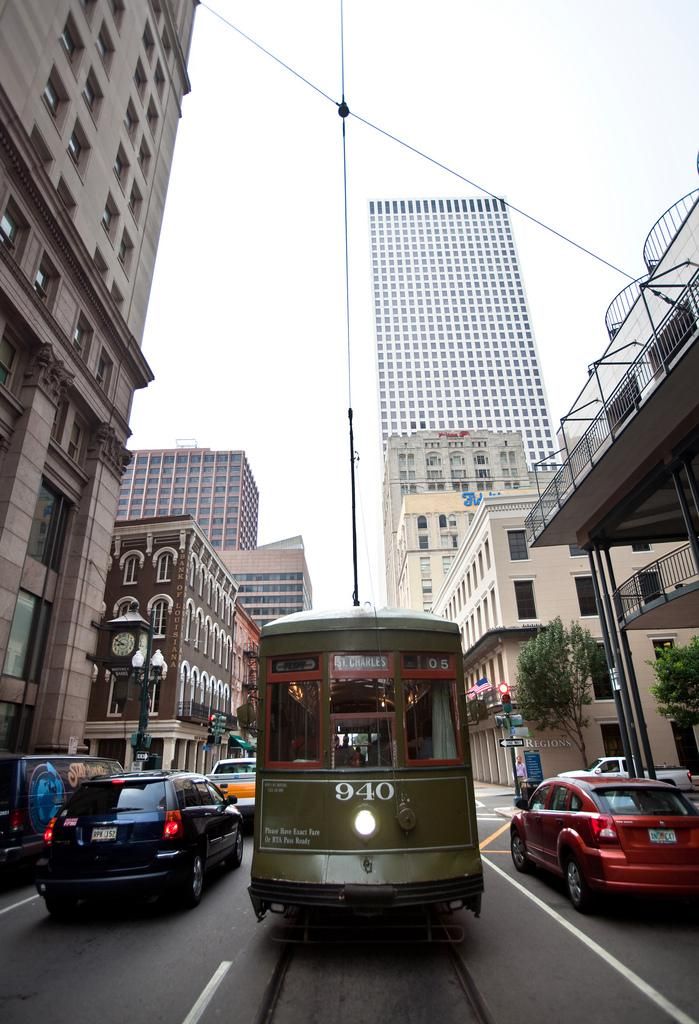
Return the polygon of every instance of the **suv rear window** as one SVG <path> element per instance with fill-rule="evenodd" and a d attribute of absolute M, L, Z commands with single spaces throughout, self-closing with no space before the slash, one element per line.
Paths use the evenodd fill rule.
<path fill-rule="evenodd" d="M 651 815 L 655 814 L 685 816 L 699 813 L 680 793 L 654 787 L 642 788 L 617 786 L 595 791 L 605 808 L 613 814 L 634 815 Z"/>
<path fill-rule="evenodd" d="M 157 780 L 143 782 L 132 780 L 125 783 L 104 782 L 84 784 L 75 792 L 68 802 L 65 815 L 70 817 L 93 816 L 109 812 L 146 811 L 165 809 L 166 805 L 165 781 Z"/>
<path fill-rule="evenodd" d="M 4 764 L 0 763 L 0 810 L 7 811 L 10 806 L 12 770 L 12 764 L 8 762 Z"/>
<path fill-rule="evenodd" d="M 256 763 L 244 763 L 233 761 L 218 764 L 213 773 L 214 775 L 223 774 L 235 774 L 239 775 L 248 774 L 255 774 L 256 770 Z"/>

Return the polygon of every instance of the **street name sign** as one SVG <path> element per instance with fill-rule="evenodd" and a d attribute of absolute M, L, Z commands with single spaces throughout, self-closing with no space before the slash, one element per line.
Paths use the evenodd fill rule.
<path fill-rule="evenodd" d="M 499 741 L 499 745 L 502 747 L 519 747 L 524 746 L 524 739 L 515 737 L 516 738 L 501 738 Z"/>

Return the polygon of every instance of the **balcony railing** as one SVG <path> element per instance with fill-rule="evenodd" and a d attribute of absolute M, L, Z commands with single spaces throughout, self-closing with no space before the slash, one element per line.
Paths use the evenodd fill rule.
<path fill-rule="evenodd" d="M 220 710 L 208 704 L 202 704 L 191 701 L 179 702 L 177 717 L 201 725 L 208 725 L 211 713 Z M 237 728 L 238 722 L 237 717 L 229 713 L 226 713 L 226 729 L 232 729 Z"/>
<path fill-rule="evenodd" d="M 645 275 L 633 281 L 620 292 L 616 296 L 610 304 L 605 315 L 605 323 L 610 340 L 613 340 L 641 293 L 641 284 L 647 281 L 649 275 Z"/>
<path fill-rule="evenodd" d="M 667 601 L 670 595 L 690 583 L 699 582 L 699 576 L 690 545 L 688 544 L 649 564 L 622 583 L 613 594 L 614 604 L 618 620 L 622 623 L 641 612 L 644 606 L 660 598 Z"/>
<path fill-rule="evenodd" d="M 650 322 L 652 333 L 645 343 L 634 342 L 609 355 L 606 364 L 609 394 L 604 397 L 601 383 L 597 381 L 596 397 L 586 404 L 602 406 L 573 447 L 566 451 L 567 459 L 559 468 L 525 521 L 529 539 L 534 541 L 545 527 L 550 518 L 560 509 L 580 481 L 594 464 L 595 460 L 627 425 L 650 394 L 671 370 L 677 355 L 688 345 L 696 342 L 699 311 L 699 274 L 698 270 L 673 302 L 657 289 L 652 292 L 661 303 L 670 303 L 670 307 L 656 327 Z M 636 351 L 641 350 L 631 362 L 613 360 L 626 355 L 623 349 Z M 550 472 L 550 464 L 542 463 L 536 473 Z"/>
<path fill-rule="evenodd" d="M 699 188 L 685 196 L 664 213 L 649 232 L 643 247 L 643 258 L 649 272 L 655 268 L 669 247 L 690 211 L 699 198 Z"/>

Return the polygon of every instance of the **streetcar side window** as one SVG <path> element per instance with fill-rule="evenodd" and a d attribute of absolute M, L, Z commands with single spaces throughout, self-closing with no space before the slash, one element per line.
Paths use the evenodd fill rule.
<path fill-rule="evenodd" d="M 406 726 L 406 745 L 408 761 L 451 761 L 458 759 L 454 684 L 451 680 L 427 679 L 404 680 L 404 691 Z"/>
<path fill-rule="evenodd" d="M 315 680 L 276 681 L 268 687 L 269 703 L 269 734 L 267 748 L 267 760 L 268 764 L 297 762 L 314 763 L 320 761 L 320 682 Z"/>

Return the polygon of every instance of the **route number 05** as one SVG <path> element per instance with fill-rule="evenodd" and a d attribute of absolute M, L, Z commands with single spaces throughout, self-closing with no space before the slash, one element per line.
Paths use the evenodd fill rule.
<path fill-rule="evenodd" d="M 336 799 L 343 801 L 347 801 L 355 797 L 370 801 L 375 799 L 384 801 L 392 799 L 395 791 L 392 783 L 385 781 L 376 784 L 368 782 L 356 788 L 351 783 L 345 782 L 336 784 Z"/>

